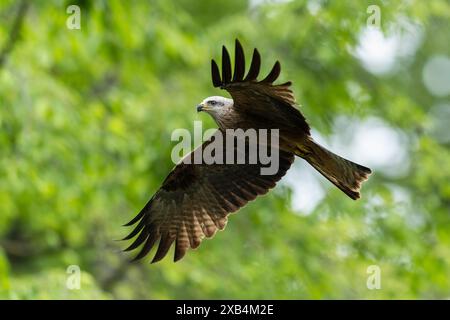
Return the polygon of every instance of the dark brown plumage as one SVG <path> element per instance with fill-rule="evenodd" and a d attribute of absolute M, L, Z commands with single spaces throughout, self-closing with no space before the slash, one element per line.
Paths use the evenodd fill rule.
<path fill-rule="evenodd" d="M 226 129 L 279 129 L 280 134 L 279 155 L 279 170 L 273 175 L 260 175 L 261 164 L 190 164 L 196 153 L 200 152 L 215 140 L 215 136 L 195 150 L 178 164 L 167 177 L 160 188 L 136 217 L 126 225 L 138 224 L 125 240 L 136 238 L 126 251 L 132 250 L 142 246 L 135 260 L 142 258 L 159 242 L 152 263 L 161 260 L 175 241 L 174 261 L 181 259 L 189 248 L 197 248 L 204 237 L 212 237 L 217 230 L 223 230 L 227 222 L 228 215 L 260 195 L 267 193 L 285 174 L 290 167 L 296 155 L 303 158 L 335 185 L 353 199 L 360 198 L 359 190 L 362 182 L 367 179 L 371 170 L 338 156 L 315 143 L 310 134 L 310 128 L 304 117 L 296 107 L 294 95 L 290 88 L 290 82 L 278 85 L 273 84 L 280 74 L 281 69 L 278 60 L 264 80 L 257 81 L 262 60 L 258 51 L 254 49 L 249 71 L 245 77 L 245 57 L 241 44 L 236 39 L 235 62 L 233 74 L 229 53 L 226 48 L 222 47 L 222 75 L 214 59 L 211 63 L 212 80 L 214 87 L 219 87 L 228 91 L 234 100 L 223 98 L 220 109 L 201 105 L 199 110 L 204 110 L 211 114 L 219 126 L 216 135 L 223 134 Z M 234 153 L 242 151 L 235 148 Z"/>
<path fill-rule="evenodd" d="M 124 240 L 131 239 L 139 233 L 139 235 L 125 251 L 132 250 L 143 244 L 140 252 L 134 259 L 139 259 L 146 255 L 160 238 L 160 243 L 152 263 L 160 260 L 165 256 L 171 244 L 175 241 L 175 261 L 181 259 L 189 248 L 197 248 L 204 237 L 210 238 L 219 230 L 223 230 L 227 222 L 227 216 L 258 196 L 267 193 L 286 172 L 289 168 L 294 159 L 293 154 L 281 151 L 280 156 L 280 166 L 278 172 L 274 175 L 260 175 L 261 164 L 223 164 L 209 165 L 204 163 L 198 164 L 187 164 L 187 162 L 192 163 L 196 153 L 199 153 L 214 140 L 214 136 L 190 154 L 169 174 L 158 191 L 136 217 L 126 225 L 131 225 L 139 221 L 138 225 L 134 229 Z M 218 130 L 215 135 L 222 133 Z"/>

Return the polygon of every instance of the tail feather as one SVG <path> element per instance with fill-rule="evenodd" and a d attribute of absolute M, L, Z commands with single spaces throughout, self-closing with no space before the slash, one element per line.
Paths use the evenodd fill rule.
<path fill-rule="evenodd" d="M 310 164 L 326 178 L 351 198 L 355 200 L 360 198 L 360 192 L 361 184 L 366 181 L 371 173 L 370 169 L 343 158 L 333 153 L 315 142 L 311 139 L 308 139 L 306 144 L 297 147 L 296 154 L 306 160 Z"/>

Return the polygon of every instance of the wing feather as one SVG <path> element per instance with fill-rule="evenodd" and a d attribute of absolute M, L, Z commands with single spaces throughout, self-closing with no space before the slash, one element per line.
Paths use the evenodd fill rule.
<path fill-rule="evenodd" d="M 138 254 L 132 261 L 136 261 L 141 259 L 148 254 L 156 242 L 158 238 L 159 234 L 156 230 L 151 230 L 155 232 L 150 232 L 145 243 Z"/>
<path fill-rule="evenodd" d="M 154 263 L 160 261 L 166 255 L 169 250 L 171 245 L 175 241 L 176 237 L 170 234 L 170 232 L 166 232 L 162 234 L 158 247 L 157 251 L 151 263 Z"/>
<path fill-rule="evenodd" d="M 276 61 L 276 62 L 273 67 L 269 74 L 266 76 L 267 77 L 260 82 L 262 83 L 267 83 L 272 84 L 279 76 L 281 71 L 281 67 L 279 61 Z"/>
<path fill-rule="evenodd" d="M 261 164 L 210 164 L 191 164 L 179 163 L 168 176 L 161 187 L 138 215 L 138 219 L 133 219 L 137 225 L 126 239 L 130 239 L 137 236 L 125 251 L 133 250 L 141 246 L 140 250 L 134 260 L 138 260 L 147 255 L 157 243 L 157 249 L 151 263 L 159 261 L 165 257 L 171 247 L 175 242 L 174 261 L 181 260 L 189 248 L 195 249 L 199 246 L 203 239 L 213 237 L 218 230 L 223 230 L 227 223 L 229 214 L 235 211 L 260 195 L 267 193 L 286 172 L 289 168 L 295 157 L 291 154 L 280 150 L 279 172 L 271 176 L 264 176 L 260 175 Z M 212 138 L 198 148 L 203 148 L 211 142 Z"/>
<path fill-rule="evenodd" d="M 145 219 L 142 218 L 144 217 L 140 217 L 141 220 L 136 220 L 136 222 L 139 221 L 138 225 L 134 228 L 132 232 L 124 238 L 121 240 L 128 240 L 132 238 L 136 235 L 144 228 L 146 223 Z"/>
<path fill-rule="evenodd" d="M 233 78 L 233 81 L 242 81 L 244 76 L 245 70 L 245 58 L 243 49 L 238 39 L 236 39 L 235 42 L 235 66 Z"/>
<path fill-rule="evenodd" d="M 257 49 L 255 48 L 253 52 L 253 54 L 249 71 L 247 75 L 244 80 L 244 81 L 249 82 L 247 81 L 252 81 L 256 80 L 259 74 L 261 63 L 261 58 L 259 53 Z"/>
<path fill-rule="evenodd" d="M 142 244 L 143 242 L 147 240 L 149 233 L 150 227 L 148 227 L 146 226 L 139 235 L 130 246 L 123 250 L 124 251 L 130 251 L 136 248 Z"/>
<path fill-rule="evenodd" d="M 211 60 L 211 69 L 213 86 L 216 87 L 217 87 L 221 86 L 222 82 L 220 75 L 220 72 L 216 62 L 213 60 Z"/>
<path fill-rule="evenodd" d="M 175 262 L 183 258 L 189 248 L 190 244 L 189 241 L 189 237 L 184 221 L 183 221 L 179 230 L 176 238 L 175 249 L 174 260 Z"/>
<path fill-rule="evenodd" d="M 296 104 L 294 95 L 290 87 L 292 83 L 290 81 L 277 85 L 273 85 L 274 81 L 278 78 L 281 72 L 281 64 L 277 61 L 274 65 L 268 75 L 261 81 L 257 80 L 261 65 L 261 57 L 257 49 L 254 49 L 249 71 L 245 78 L 241 81 L 241 75 L 245 59 L 242 47 L 239 41 L 236 38 L 235 65 L 235 70 L 233 79 L 231 81 L 231 66 L 229 54 L 224 45 L 222 49 L 222 79 L 220 79 L 219 72 L 216 64 L 212 64 L 213 86 L 227 90 L 231 95 L 236 109 L 264 118 L 275 127 L 288 127 L 302 130 L 305 134 L 310 134 L 310 128 L 306 121 L 305 117 L 300 112 Z"/>
<path fill-rule="evenodd" d="M 231 82 L 231 65 L 230 56 L 225 46 L 223 46 L 222 49 L 222 78 L 223 84 L 227 84 Z"/>

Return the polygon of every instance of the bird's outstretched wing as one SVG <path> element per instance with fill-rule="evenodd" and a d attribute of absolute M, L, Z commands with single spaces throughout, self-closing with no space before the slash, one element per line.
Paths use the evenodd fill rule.
<path fill-rule="evenodd" d="M 275 124 L 283 125 L 283 127 L 299 128 L 309 135 L 310 128 L 301 112 L 297 109 L 294 96 L 292 90 L 290 90 L 291 82 L 275 85 L 272 83 L 279 77 L 281 70 L 280 64 L 277 60 L 272 69 L 266 77 L 258 82 L 257 78 L 260 72 L 261 60 L 260 54 L 256 48 L 254 49 L 249 71 L 245 77 L 245 58 L 243 49 L 239 41 L 236 38 L 235 45 L 235 59 L 234 72 L 232 73 L 232 68 L 230 56 L 225 46 L 222 47 L 222 75 L 220 75 L 218 64 L 213 59 L 211 63 L 212 80 L 214 87 L 219 87 L 228 91 L 232 96 L 236 110 L 249 113 L 256 117 L 263 118 Z"/>
<path fill-rule="evenodd" d="M 167 253 L 175 241 L 174 261 L 181 259 L 189 248 L 197 248 L 204 237 L 212 237 L 219 230 L 223 230 L 227 222 L 227 216 L 258 196 L 267 193 L 287 172 L 295 158 L 292 154 L 279 150 L 279 168 L 277 173 L 273 175 L 260 175 L 261 164 L 233 164 L 207 164 L 203 162 L 198 164 L 189 164 L 213 141 L 214 136 L 222 133 L 219 129 L 212 138 L 196 149 L 180 162 L 167 177 L 160 188 L 136 217 L 125 226 L 138 224 L 124 240 L 130 239 L 137 236 L 133 243 L 125 251 L 132 250 L 142 246 L 135 260 L 144 258 L 159 240 L 158 248 L 151 263 L 161 260 Z"/>

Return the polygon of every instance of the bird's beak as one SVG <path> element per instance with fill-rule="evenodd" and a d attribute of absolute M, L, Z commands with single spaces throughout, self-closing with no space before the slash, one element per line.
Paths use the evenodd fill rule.
<path fill-rule="evenodd" d="M 199 104 L 198 106 L 197 104 L 197 112 L 199 112 L 203 111 L 203 104 Z"/>

